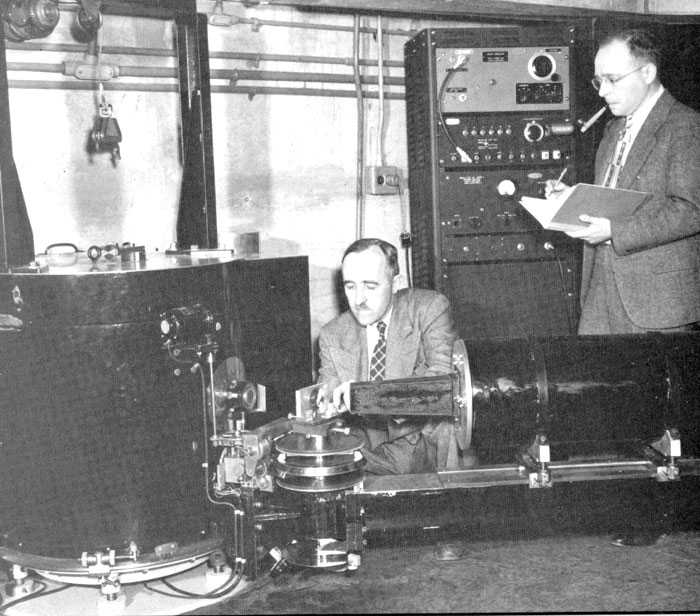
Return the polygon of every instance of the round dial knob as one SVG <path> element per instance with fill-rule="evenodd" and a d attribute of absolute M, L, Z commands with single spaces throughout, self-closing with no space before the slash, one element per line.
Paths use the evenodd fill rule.
<path fill-rule="evenodd" d="M 540 141 L 544 137 L 545 131 L 543 126 L 534 121 L 529 123 L 525 126 L 524 133 L 525 137 L 528 142 L 535 142 Z"/>

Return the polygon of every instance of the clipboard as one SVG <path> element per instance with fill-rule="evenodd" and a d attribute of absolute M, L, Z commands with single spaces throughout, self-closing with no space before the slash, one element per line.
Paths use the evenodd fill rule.
<path fill-rule="evenodd" d="M 586 228 L 589 224 L 580 221 L 579 216 L 583 214 L 614 220 L 630 216 L 635 212 L 651 197 L 649 193 L 582 183 L 569 188 L 556 198 L 540 199 L 525 196 L 521 198 L 520 203 L 545 229 L 560 231 L 574 231 Z"/>

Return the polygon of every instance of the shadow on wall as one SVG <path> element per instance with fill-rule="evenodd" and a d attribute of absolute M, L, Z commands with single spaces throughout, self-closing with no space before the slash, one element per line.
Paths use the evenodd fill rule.
<path fill-rule="evenodd" d="M 628 19 L 623 20 L 609 19 L 600 26 L 596 35 L 596 48 L 598 43 L 607 32 L 619 28 L 630 28 L 643 27 L 651 30 L 658 35 L 662 43 L 662 63 L 660 71 L 661 82 L 678 100 L 696 110 L 700 111 L 700 66 L 696 60 L 700 52 L 700 24 L 663 24 L 651 25 Z"/>
<path fill-rule="evenodd" d="M 318 369 L 320 365 L 319 348 L 319 336 L 321 328 L 348 308 L 342 289 L 342 278 L 340 269 L 310 265 L 310 295 L 312 359 L 313 365 L 313 380 L 316 381 Z"/>

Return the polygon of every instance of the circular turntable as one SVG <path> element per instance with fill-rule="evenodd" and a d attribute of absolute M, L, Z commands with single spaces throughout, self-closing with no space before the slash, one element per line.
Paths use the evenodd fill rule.
<path fill-rule="evenodd" d="M 277 458 L 277 482 L 280 487 L 299 492 L 325 492 L 349 489 L 362 480 L 362 470 L 366 462 L 360 451 L 364 443 L 358 435 L 332 431 L 326 436 L 297 433 L 287 434 L 276 441 L 276 447 L 279 454 Z"/>

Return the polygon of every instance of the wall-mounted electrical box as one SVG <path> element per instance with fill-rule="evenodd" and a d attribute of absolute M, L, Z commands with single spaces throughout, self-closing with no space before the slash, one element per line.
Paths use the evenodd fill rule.
<path fill-rule="evenodd" d="M 399 179 L 397 167 L 391 166 L 369 166 L 365 168 L 365 193 L 375 195 L 384 195 L 397 194 L 399 186 Z"/>

